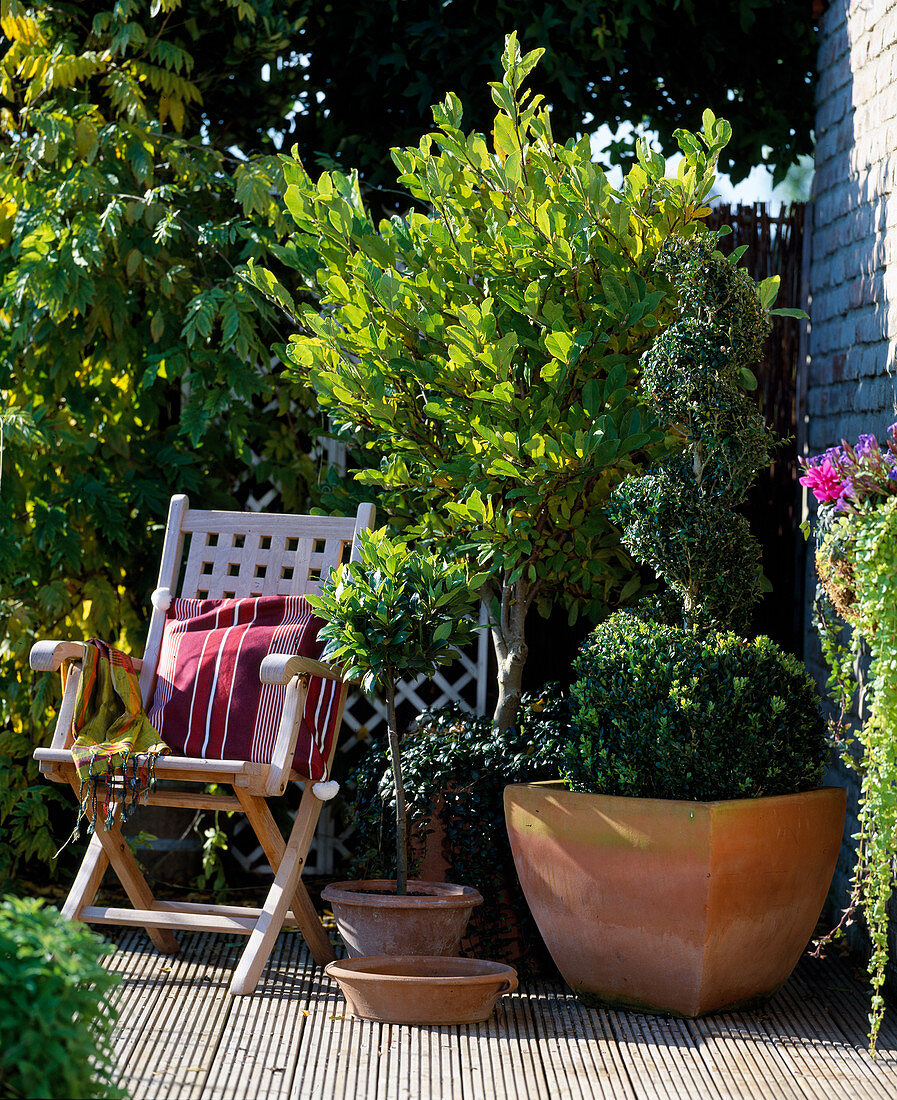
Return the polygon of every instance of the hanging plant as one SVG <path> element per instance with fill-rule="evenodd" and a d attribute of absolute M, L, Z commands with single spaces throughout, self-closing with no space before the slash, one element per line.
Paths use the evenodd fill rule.
<path fill-rule="evenodd" d="M 897 843 L 897 578 L 893 569 L 897 556 L 897 427 L 894 423 L 883 446 L 873 434 L 863 434 L 854 446 L 845 442 L 806 462 L 801 483 L 812 489 L 819 504 L 815 557 L 820 586 L 816 601 L 817 626 L 831 675 L 828 687 L 840 711 L 831 726 L 845 764 L 859 773 L 861 785 L 857 861 L 854 873 L 851 902 L 842 925 L 856 908 L 864 913 L 871 941 L 869 972 L 873 992 L 870 1016 L 870 1043 L 874 1047 L 884 1009 L 882 993 L 888 959 L 888 902 L 891 896 Z M 859 682 L 860 657 L 865 668 L 863 715 L 855 730 L 847 719 Z M 849 640 L 843 642 L 840 631 L 845 622 L 850 628 Z M 862 751 L 854 751 L 857 739 Z"/>

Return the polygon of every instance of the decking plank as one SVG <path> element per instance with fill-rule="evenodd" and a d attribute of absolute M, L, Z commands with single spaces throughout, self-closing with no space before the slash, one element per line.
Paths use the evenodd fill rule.
<path fill-rule="evenodd" d="M 131 996 L 122 1003 L 122 1031 L 129 1048 L 119 1055 L 118 1061 L 124 1068 L 120 1080 L 132 1096 L 147 1100 L 162 1098 L 189 1100 L 203 1095 L 221 1029 L 229 1007 L 227 988 L 230 970 L 236 962 L 237 949 L 226 937 L 181 933 L 181 954 L 148 956 L 141 951 L 141 968 L 138 977 L 129 972 L 123 988 L 131 991 Z M 139 1026 L 128 1029 L 134 992 L 141 1010 Z"/>
<path fill-rule="evenodd" d="M 379 1029 L 381 1025 L 356 1026 L 335 984 L 317 967 L 311 971 L 312 991 L 309 996 L 305 1021 L 297 1051 L 296 1067 L 289 1095 L 294 1100 L 339 1095 L 333 1091 L 338 1065 L 352 1051 L 358 1051 L 358 1057 L 363 1060 L 370 1059 L 372 1052 L 370 1029 Z M 375 1097 L 377 1092 L 359 1092 L 359 1096 Z"/>
<path fill-rule="evenodd" d="M 721 1096 L 753 1097 L 749 1091 L 742 1094 L 738 1086 L 738 1079 L 715 1065 L 707 1067 L 699 1045 L 688 1030 L 687 1021 L 671 1018 L 632 1015 L 628 1017 L 634 1021 L 655 1063 L 660 1067 L 670 1083 L 671 1094 L 683 1096 L 705 1096 L 709 1100 L 720 1100 Z"/>
<path fill-rule="evenodd" d="M 283 934 L 278 940 L 256 995 L 248 997 L 229 997 L 228 1017 L 215 1054 L 214 1063 L 206 1085 L 206 1094 L 226 1100 L 240 1100 L 248 1096 L 262 1096 L 274 1099 L 288 1095 L 298 1045 L 303 1029 L 308 1000 L 313 988 L 312 978 L 314 966 L 304 949 L 302 939 L 294 934 Z"/>
<path fill-rule="evenodd" d="M 422 1028 L 382 1025 L 352 1018 L 338 990 L 312 961 L 300 936 L 283 932 L 255 994 L 232 998 L 226 988 L 243 942 L 232 937 L 182 933 L 183 952 L 175 957 L 156 954 L 143 933 L 128 928 L 115 934 L 120 949 L 105 964 L 125 978 L 110 999 L 121 1011 L 115 1041 L 121 1083 L 134 1100 L 442 1100 L 714 1100 L 889 1100 L 897 1094 L 897 1018 L 887 1016 L 881 1033 L 879 1061 L 873 1062 L 866 1051 L 865 989 L 850 965 L 839 958 L 803 961 L 784 991 L 762 1008 L 691 1021 L 661 1018 L 581 1005 L 560 982 L 535 981 L 501 1000 L 491 1020 L 480 1025 Z"/>

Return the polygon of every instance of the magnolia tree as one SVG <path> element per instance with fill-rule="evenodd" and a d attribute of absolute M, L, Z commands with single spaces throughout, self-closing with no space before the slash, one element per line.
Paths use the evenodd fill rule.
<path fill-rule="evenodd" d="M 302 325 L 287 349 L 296 377 L 310 380 L 340 435 L 371 453 L 374 465 L 357 471 L 358 480 L 379 488 L 381 504 L 446 557 L 466 556 L 488 575 L 480 592 L 487 605 L 498 666 L 499 692 L 494 721 L 500 729 L 514 723 L 526 656 L 525 618 L 534 604 L 544 613 L 556 600 L 566 605 L 572 621 L 580 614 L 599 615 L 640 588 L 637 572 L 603 511 L 609 493 L 623 478 L 664 447 L 663 435 L 644 424 L 636 393 L 639 357 L 676 312 L 676 292 L 654 261 L 667 240 L 699 233 L 718 155 L 730 137 L 730 126 L 705 112 L 703 134 L 678 133 L 683 158 L 674 177 L 667 177 L 664 157 L 640 142 L 638 163 L 616 191 L 592 159 L 589 138 L 556 142 L 543 101 L 521 87 L 543 51 L 520 54 L 515 34 L 507 37 L 502 80 L 490 85 L 497 112 L 491 137 L 461 131 L 461 103 L 451 94 L 433 109 L 436 128 L 415 147 L 392 152 L 401 180 L 418 211 L 374 225 L 362 202 L 357 176 L 326 172 L 314 183 L 297 157 L 284 158 L 285 201 L 298 229 L 286 261 L 307 269 L 317 302 L 298 308 L 270 270 L 250 268 L 254 284 L 285 306 Z"/>

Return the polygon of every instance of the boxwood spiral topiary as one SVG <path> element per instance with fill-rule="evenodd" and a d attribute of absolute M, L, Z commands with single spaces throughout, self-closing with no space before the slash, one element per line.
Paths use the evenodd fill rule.
<path fill-rule="evenodd" d="M 769 459 L 769 432 L 745 393 L 769 328 L 767 312 L 752 280 L 703 239 L 670 244 L 659 263 L 679 291 L 680 318 L 660 335 L 644 357 L 642 382 L 649 409 L 669 434 L 682 440 L 682 451 L 642 476 L 629 477 L 612 493 L 609 511 L 632 555 L 666 582 L 666 589 L 640 611 L 618 612 L 591 634 L 574 664 L 568 779 L 575 789 L 640 797 L 711 800 L 789 793 L 819 785 L 827 745 L 815 687 L 801 664 L 766 638 L 743 639 L 760 587 L 759 547 L 738 511 L 756 473 Z"/>
<path fill-rule="evenodd" d="M 744 631 L 760 591 L 759 547 L 744 518 L 736 512 L 759 469 L 769 461 L 769 432 L 743 388 L 755 383 L 750 369 L 759 358 L 770 327 L 753 280 L 715 250 L 712 238 L 673 242 L 665 250 L 658 265 L 677 287 L 681 317 L 659 336 L 642 360 L 642 386 L 654 417 L 684 444 L 681 452 L 641 477 L 629 477 L 613 492 L 608 513 L 622 529 L 623 542 L 636 559 L 652 567 L 682 601 L 685 626 Z"/>
<path fill-rule="evenodd" d="M 699 632 L 653 622 L 635 613 L 619 612 L 591 633 L 573 664 L 577 679 L 571 689 L 571 724 L 567 777 L 573 789 L 623 796 L 707 800 L 742 798 L 790 793 L 819 785 L 825 746 L 825 729 L 817 703 L 816 689 L 801 663 L 764 637 L 748 641 L 731 633 Z"/>

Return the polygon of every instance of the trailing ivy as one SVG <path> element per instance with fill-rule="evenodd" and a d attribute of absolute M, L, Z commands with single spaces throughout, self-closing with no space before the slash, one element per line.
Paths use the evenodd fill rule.
<path fill-rule="evenodd" d="M 873 433 L 862 433 L 855 443 L 842 442 L 804 461 L 801 483 L 811 489 L 819 506 L 815 526 L 815 565 L 820 584 L 815 601 L 816 623 L 824 656 L 830 670 L 829 691 L 839 711 L 830 726 L 845 765 L 859 772 L 861 785 L 857 860 L 855 865 L 851 901 L 838 927 L 819 944 L 836 936 L 857 907 L 864 913 L 871 941 L 869 972 L 873 991 L 870 1016 L 870 1043 L 873 1054 L 884 1010 L 882 992 L 888 960 L 888 903 L 892 894 L 897 846 L 897 576 L 893 567 L 897 557 L 897 425 L 893 423 L 881 443 Z M 861 686 L 862 707 L 857 724 L 848 716 Z M 802 528 L 809 537 L 808 522 Z"/>
<path fill-rule="evenodd" d="M 829 689 L 841 713 L 832 725 L 845 764 L 859 773 L 860 784 L 858 848 L 853 880 L 851 907 L 859 907 L 865 918 L 871 943 L 869 973 L 871 985 L 870 1038 L 873 1052 L 885 1008 L 883 990 L 889 958 L 889 902 L 893 892 L 897 843 L 897 575 L 893 566 L 897 558 L 897 495 L 882 501 L 880 497 L 861 503 L 855 512 L 837 520 L 835 533 L 842 551 L 849 542 L 850 603 L 846 608 L 850 627 L 846 642 L 832 604 L 822 592 L 816 597 L 817 624 L 830 673 Z M 847 715 L 860 682 L 859 668 L 863 668 L 864 714 L 857 728 L 853 729 Z M 831 552 L 831 533 L 822 540 L 816 562 L 822 578 L 830 575 L 823 562 Z"/>

